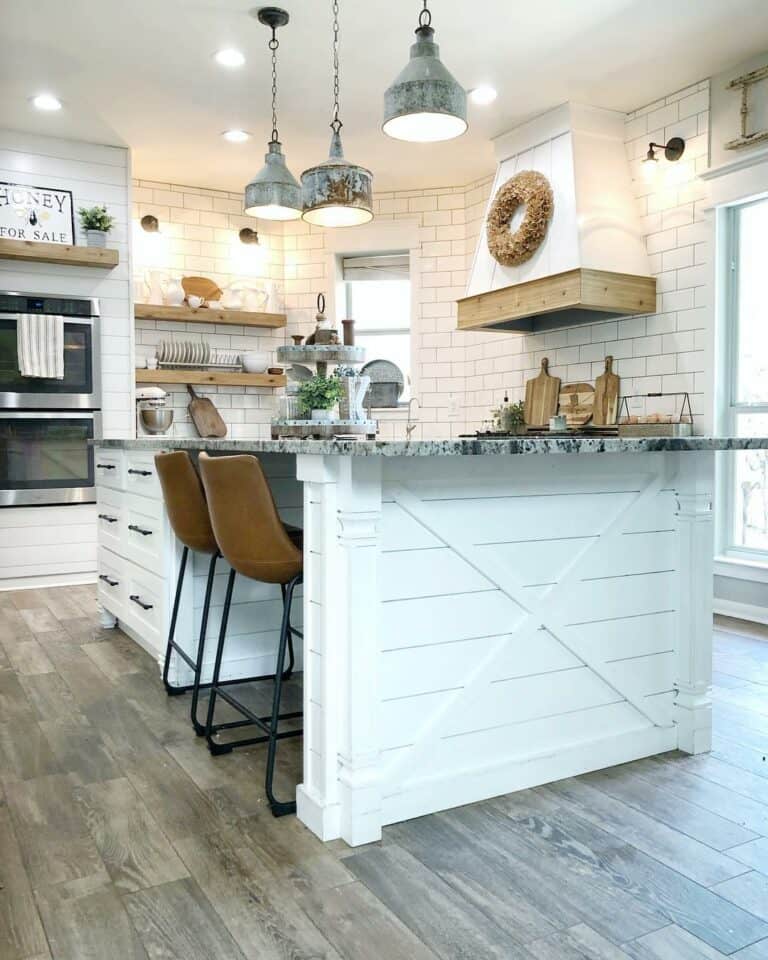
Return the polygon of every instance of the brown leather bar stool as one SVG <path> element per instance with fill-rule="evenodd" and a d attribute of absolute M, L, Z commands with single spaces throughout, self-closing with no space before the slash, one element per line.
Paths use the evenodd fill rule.
<path fill-rule="evenodd" d="M 202 736 L 206 726 L 198 720 L 197 710 L 206 634 L 217 559 L 220 555 L 211 525 L 202 484 L 186 451 L 156 454 L 155 462 L 171 527 L 176 537 L 183 545 L 163 670 L 163 683 L 169 696 L 179 695 L 192 690 L 191 721 L 197 735 Z M 176 627 L 183 584 L 190 550 L 210 556 L 199 640 L 195 657 L 186 652 L 175 640 Z M 193 672 L 193 684 L 184 686 L 173 685 L 167 680 L 174 651 Z"/>
<path fill-rule="evenodd" d="M 267 742 L 268 748 L 265 790 L 273 815 L 280 816 L 295 812 L 296 802 L 279 802 L 273 795 L 273 782 L 277 740 L 300 735 L 302 730 L 279 730 L 280 721 L 302 717 L 301 711 L 281 714 L 280 709 L 287 647 L 292 644 L 292 633 L 302 634 L 291 625 L 290 616 L 294 589 L 302 582 L 303 558 L 298 531 L 288 531 L 279 517 L 268 483 L 258 460 L 252 456 L 210 457 L 201 452 L 199 459 L 200 472 L 207 498 L 211 523 L 219 550 L 231 567 L 229 574 L 210 694 L 206 731 L 209 748 L 213 754 L 228 753 L 235 747 Z M 219 680 L 227 625 L 236 574 L 264 583 L 279 584 L 282 592 L 283 608 L 275 672 L 258 679 L 274 680 L 272 710 L 269 716 L 260 717 L 250 708 L 231 694 Z M 213 740 L 214 732 L 227 728 L 230 724 L 213 725 L 217 697 L 221 697 L 264 735 L 226 743 Z"/>

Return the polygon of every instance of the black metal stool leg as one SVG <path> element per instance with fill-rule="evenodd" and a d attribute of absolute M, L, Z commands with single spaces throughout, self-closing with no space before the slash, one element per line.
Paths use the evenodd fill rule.
<path fill-rule="evenodd" d="M 175 686 L 169 683 L 168 677 L 171 659 L 174 647 L 174 639 L 179 607 L 189 550 L 186 544 L 183 548 L 171 618 L 163 672 L 163 683 L 168 695 L 173 696 L 182 694 L 189 690 L 189 686 Z"/>
<path fill-rule="evenodd" d="M 289 606 L 288 635 L 288 644 L 289 664 L 287 668 L 283 673 L 283 680 L 289 679 L 293 672 L 295 664 L 295 660 L 293 640 L 293 632 L 290 621 L 290 603 Z M 281 583 L 281 590 L 284 608 L 286 603 L 286 585 Z"/>
<path fill-rule="evenodd" d="M 207 725 L 200 722 L 197 715 L 197 711 L 206 637 L 210 606 L 215 577 L 216 562 L 220 555 L 216 552 L 211 556 L 202 611 L 201 625 L 195 667 L 195 675 L 192 694 L 190 711 L 191 721 L 197 736 L 204 736 Z"/>
<path fill-rule="evenodd" d="M 236 573 L 232 568 L 229 574 L 220 628 L 210 692 L 205 732 L 206 738 L 210 752 L 215 755 L 232 752 L 232 745 L 216 743 L 213 739 L 214 726 L 213 721 L 222 659 L 227 625 L 230 609 Z"/>
<path fill-rule="evenodd" d="M 280 707 L 286 650 L 291 633 L 290 628 L 290 614 L 294 588 L 303 580 L 300 573 L 284 587 L 283 594 L 284 599 L 280 638 L 275 673 L 272 713 L 270 722 L 265 790 L 273 815 L 279 817 L 296 812 L 296 801 L 282 802 L 276 800 L 273 791 L 273 783 L 280 711 Z"/>

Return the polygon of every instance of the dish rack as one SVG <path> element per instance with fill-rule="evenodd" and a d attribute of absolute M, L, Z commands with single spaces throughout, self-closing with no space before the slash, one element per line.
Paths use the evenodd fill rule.
<path fill-rule="evenodd" d="M 225 371 L 236 371 L 242 368 L 241 362 L 239 361 L 231 363 L 211 362 L 196 363 L 170 362 L 158 362 L 158 369 L 218 370 Z"/>

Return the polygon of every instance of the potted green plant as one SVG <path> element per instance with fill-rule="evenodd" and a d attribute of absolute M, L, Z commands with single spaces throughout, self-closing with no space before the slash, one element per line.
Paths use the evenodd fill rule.
<path fill-rule="evenodd" d="M 524 413 L 524 403 L 520 402 L 516 403 L 510 403 L 506 400 L 500 407 L 493 410 L 494 424 L 497 430 L 509 434 L 524 434 L 526 431 Z"/>
<path fill-rule="evenodd" d="M 106 247 L 106 235 L 112 228 L 114 224 L 114 218 L 107 213 L 107 208 L 103 205 L 90 208 L 81 207 L 78 211 L 81 225 L 86 234 L 87 246 L 96 247 Z"/>
<path fill-rule="evenodd" d="M 341 380 L 336 376 L 327 377 L 316 375 L 310 379 L 302 383 L 298 393 L 299 403 L 304 413 L 309 414 L 312 421 L 328 422 L 332 419 L 331 412 L 341 398 L 343 390 Z"/>

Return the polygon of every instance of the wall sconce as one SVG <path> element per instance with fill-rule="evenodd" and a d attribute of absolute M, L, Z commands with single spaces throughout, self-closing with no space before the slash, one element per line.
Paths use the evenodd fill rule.
<path fill-rule="evenodd" d="M 239 230 L 238 236 L 241 243 L 246 244 L 252 244 L 259 245 L 260 243 L 257 231 L 247 227 Z"/>
<path fill-rule="evenodd" d="M 143 230 L 148 233 L 159 233 L 159 221 L 154 215 L 148 214 L 141 217 L 140 224 Z"/>
<path fill-rule="evenodd" d="M 645 157 L 642 162 L 642 166 L 643 176 L 646 182 L 650 182 L 655 178 L 658 167 L 658 159 L 655 153 L 656 150 L 663 150 L 665 159 L 670 162 L 675 162 L 680 160 L 683 155 L 685 148 L 685 141 L 679 137 L 671 137 L 666 145 L 657 144 L 653 142 L 649 143 L 649 148 Z"/>

